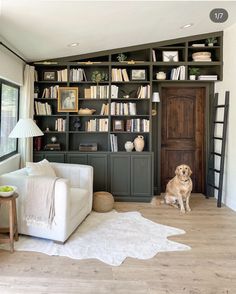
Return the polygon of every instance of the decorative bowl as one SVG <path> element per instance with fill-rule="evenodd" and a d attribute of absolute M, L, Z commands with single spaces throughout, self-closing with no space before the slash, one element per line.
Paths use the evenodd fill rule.
<path fill-rule="evenodd" d="M 80 108 L 78 112 L 78 114 L 85 115 L 91 115 L 95 112 L 97 111 L 94 109 L 84 108 Z"/>
<path fill-rule="evenodd" d="M 12 195 L 13 195 L 17 188 L 15 186 L 7 185 L 3 185 L 5 186 L 0 186 L 0 196 L 3 197 L 8 197 Z M 9 191 L 8 191 L 6 190 L 8 189 L 13 189 Z M 3 189 L 7 189 L 5 190 L 7 191 L 2 191 Z"/>

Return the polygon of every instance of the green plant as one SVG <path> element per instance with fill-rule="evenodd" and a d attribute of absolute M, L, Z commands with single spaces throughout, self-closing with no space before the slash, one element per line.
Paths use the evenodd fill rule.
<path fill-rule="evenodd" d="M 106 73 L 97 71 L 93 71 L 95 72 L 92 72 L 91 79 L 92 81 L 97 83 L 98 86 L 99 82 L 104 81 L 106 81 L 108 79 L 108 75 Z"/>
<path fill-rule="evenodd" d="M 199 68 L 191 67 L 193 68 L 189 68 L 189 74 L 192 75 L 199 75 L 200 73 L 200 69 Z"/>
<path fill-rule="evenodd" d="M 121 62 L 125 61 L 127 58 L 127 56 L 125 54 L 121 53 L 117 56 L 118 61 Z"/>
<path fill-rule="evenodd" d="M 215 37 L 211 37 L 206 40 L 207 44 L 213 44 L 217 43 L 217 39 Z"/>

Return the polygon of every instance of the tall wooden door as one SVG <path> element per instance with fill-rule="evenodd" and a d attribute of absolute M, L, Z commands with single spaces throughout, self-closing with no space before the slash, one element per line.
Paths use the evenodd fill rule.
<path fill-rule="evenodd" d="M 193 192 L 204 192 L 205 168 L 204 144 L 205 126 L 204 117 L 205 119 L 205 88 L 189 88 L 185 87 L 167 88 L 168 87 L 162 89 L 162 115 L 161 138 L 161 185 L 162 191 L 165 191 L 166 185 L 169 180 L 175 176 L 175 167 L 181 164 L 186 164 L 190 166 L 193 173 L 191 177 L 193 181 Z"/>

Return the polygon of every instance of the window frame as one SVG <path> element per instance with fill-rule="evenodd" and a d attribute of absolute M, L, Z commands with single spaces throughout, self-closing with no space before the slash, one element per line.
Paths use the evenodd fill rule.
<path fill-rule="evenodd" d="M 2 98 L 2 86 L 3 84 L 17 89 L 18 90 L 17 105 L 17 123 L 19 119 L 20 100 L 20 86 L 17 85 L 13 83 L 8 81 L 1 78 L 0 79 L 0 131 L 1 129 L 1 120 L 2 112 L 1 114 Z M 2 156 L 0 156 L 0 162 L 9 158 L 18 153 L 18 140 L 16 137 L 16 149 L 13 151 L 9 153 Z"/>

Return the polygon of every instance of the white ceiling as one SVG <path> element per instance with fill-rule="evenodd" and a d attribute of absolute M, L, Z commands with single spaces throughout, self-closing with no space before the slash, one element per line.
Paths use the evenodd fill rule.
<path fill-rule="evenodd" d="M 223 30 L 236 22 L 236 1 L 96 1 L 60 0 L 0 0 L 0 34 L 10 45 L 18 50 L 24 58 L 30 61 L 42 60 L 93 52 L 104 50 L 172 39 L 186 36 Z M 213 23 L 209 18 L 209 14 L 212 8 L 224 8 L 228 11 L 229 15 L 228 21 L 222 24 Z M 188 23 L 194 23 L 194 26 L 187 29 L 181 29 L 180 27 Z M 78 42 L 80 46 L 69 48 L 67 45 L 74 42 Z"/>

